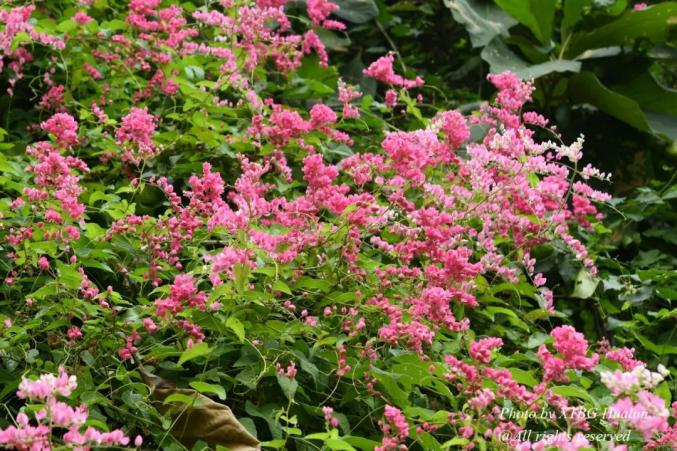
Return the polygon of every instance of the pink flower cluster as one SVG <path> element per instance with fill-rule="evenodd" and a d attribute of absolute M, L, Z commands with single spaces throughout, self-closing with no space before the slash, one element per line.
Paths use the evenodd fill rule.
<path fill-rule="evenodd" d="M 70 156 L 64 157 L 57 149 L 47 142 L 39 142 L 26 148 L 26 153 L 39 161 L 35 164 L 30 166 L 29 170 L 35 175 L 34 181 L 38 188 L 32 188 L 28 187 L 24 189 L 24 194 L 32 203 L 39 204 L 50 199 L 57 201 L 61 209 L 72 218 L 76 220 L 80 219 L 86 208 L 77 200 L 83 190 L 79 184 L 79 176 L 72 174 L 72 170 L 77 170 L 85 173 L 89 171 L 88 165 L 78 158 Z M 45 219 L 51 223 L 63 224 L 63 217 L 50 206 L 45 208 Z M 56 233 L 67 242 L 72 234 L 66 230 L 66 235 L 60 228 Z M 64 135 L 60 135 L 60 139 L 65 140 L 72 139 L 67 137 L 70 133 L 66 132 Z"/>
<path fill-rule="evenodd" d="M 14 74 L 9 77 L 9 86 L 6 90 L 10 96 L 14 94 L 13 88 L 17 81 L 23 78 L 23 69 L 25 64 L 33 60 L 33 56 L 29 50 L 31 44 L 21 45 L 15 49 L 11 48 L 15 37 L 20 33 L 27 33 L 32 41 L 45 45 L 57 50 L 63 49 L 66 46 L 63 40 L 55 36 L 42 32 L 36 31 L 34 26 L 30 22 L 31 15 L 36 9 L 35 5 L 30 4 L 25 6 L 19 6 L 6 10 L 0 10 L 0 24 L 4 24 L 4 29 L 0 30 L 0 73 L 2 73 L 4 68 L 4 56 L 10 60 L 7 66 Z"/>
<path fill-rule="evenodd" d="M 666 432 L 669 428 L 668 420 L 669 416 L 669 412 L 665 405 L 665 401 L 657 395 L 647 391 L 640 391 L 637 396 L 637 400 L 633 401 L 630 397 L 623 398 L 610 405 L 605 414 L 609 422 L 614 425 L 627 424 L 641 434 L 646 440 L 650 439 L 657 433 Z"/>
<path fill-rule="evenodd" d="M 574 369 L 592 371 L 599 361 L 599 354 L 593 353 L 591 357 L 587 357 L 588 343 L 583 335 L 570 326 L 561 326 L 552 330 L 550 335 L 554 340 L 553 347 L 560 353 L 561 358 L 553 356 L 545 345 L 540 346 L 538 352 L 538 356 L 544 368 L 544 381 L 559 381 L 566 382 L 567 378 L 564 373 L 566 369 Z"/>
<path fill-rule="evenodd" d="M 68 148 L 78 143 L 78 139 L 77 135 L 78 131 L 78 124 L 72 116 L 66 113 L 56 113 L 48 120 L 41 123 L 41 129 L 54 135 L 58 145 L 63 148 Z"/>
<path fill-rule="evenodd" d="M 333 12 L 339 9 L 339 5 L 326 0 L 307 0 L 307 9 L 308 15 L 311 19 L 312 23 L 317 26 L 321 26 L 328 29 L 344 30 L 346 28 L 344 23 L 333 20 L 328 20 L 327 17 Z"/>
<path fill-rule="evenodd" d="M 40 403 L 42 407 L 34 412 L 35 425 L 31 424 L 29 417 L 24 413 L 18 413 L 16 420 L 17 426 L 10 426 L 5 429 L 0 429 L 0 444 L 10 449 L 27 450 L 49 450 L 57 448 L 57 431 L 62 428 L 67 430 L 60 439 L 68 448 L 81 449 L 89 449 L 93 446 L 118 446 L 123 447 L 129 444 L 129 438 L 119 429 L 108 432 L 103 432 L 88 426 L 83 434 L 80 430 L 88 418 L 87 408 L 84 404 L 74 409 L 64 402 L 58 401 L 56 397 L 68 397 L 77 387 L 77 380 L 75 376 L 69 376 L 63 368 L 59 368 L 59 375 L 44 374 L 34 381 L 23 377 L 16 395 L 20 398 Z M 137 437 L 135 443 L 143 442 L 141 438 Z"/>
<path fill-rule="evenodd" d="M 364 75 L 390 85 L 397 86 L 407 89 L 415 88 L 424 85 L 424 80 L 418 76 L 413 80 L 407 79 L 395 73 L 393 66 L 394 60 L 394 55 L 392 52 L 382 57 L 381 57 L 374 62 L 363 71 Z"/>
<path fill-rule="evenodd" d="M 374 451 L 398 451 L 402 449 L 400 445 L 409 435 L 409 426 L 405 417 L 399 409 L 390 405 L 386 405 L 384 412 L 384 420 L 379 422 L 380 427 L 384 434 L 381 445 L 376 447 Z"/>
<path fill-rule="evenodd" d="M 472 358 L 477 361 L 484 364 L 488 364 L 491 358 L 491 351 L 503 345 L 503 341 L 501 338 L 493 337 L 489 337 L 474 341 L 470 344 L 469 353 Z"/>
<path fill-rule="evenodd" d="M 337 417 L 333 415 L 334 411 L 333 407 L 325 406 L 322 409 L 326 423 L 331 427 L 336 428 L 339 426 L 339 421 Z"/>
<path fill-rule="evenodd" d="M 123 149 L 122 160 L 131 162 L 136 165 L 140 164 L 142 160 L 149 160 L 153 158 L 158 154 L 160 149 L 156 146 L 152 140 L 152 136 L 155 131 L 157 124 L 157 118 L 149 113 L 146 108 L 142 108 L 132 107 L 129 113 L 123 118 L 120 126 L 116 132 L 116 141 Z"/>

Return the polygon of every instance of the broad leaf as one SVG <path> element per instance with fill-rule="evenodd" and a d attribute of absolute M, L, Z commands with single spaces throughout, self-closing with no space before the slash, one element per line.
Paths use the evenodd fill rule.
<path fill-rule="evenodd" d="M 178 364 L 181 365 L 186 362 L 205 355 L 210 354 L 211 350 L 208 345 L 204 342 L 194 344 L 191 348 L 186 349 L 182 354 L 179 360 Z"/>
<path fill-rule="evenodd" d="M 232 330 L 237 336 L 240 342 L 244 342 L 245 334 L 244 326 L 240 320 L 232 316 L 227 319 L 226 323 L 226 327 Z"/>
<path fill-rule="evenodd" d="M 378 16 L 378 8 L 373 0 L 335 0 L 332 2 L 338 5 L 340 9 L 334 12 L 334 14 L 339 17 L 353 23 L 364 23 Z"/>
<path fill-rule="evenodd" d="M 611 89 L 636 101 L 642 108 L 653 112 L 677 115 L 677 91 L 662 86 L 658 82 L 649 72 L 646 72 L 629 82 L 621 85 L 613 85 Z"/>
<path fill-rule="evenodd" d="M 589 32 L 575 35 L 572 39 L 566 53 L 570 58 L 581 54 L 584 50 L 603 47 L 620 46 L 630 44 L 636 39 L 641 38 L 647 39 L 654 43 L 661 43 L 667 39 L 671 21 L 677 13 L 677 2 L 664 2 L 639 11 L 635 10 L 628 11 L 616 20 Z"/>
<path fill-rule="evenodd" d="M 672 139 L 677 138 L 677 126 L 673 117 L 656 113 L 646 113 L 636 101 L 604 86 L 592 72 L 584 71 L 571 77 L 568 84 L 569 95 L 574 103 L 587 103 L 612 116 L 642 131 L 665 136 Z"/>
<path fill-rule="evenodd" d="M 600 280 L 592 278 L 587 270 L 581 269 L 576 277 L 575 286 L 572 296 L 577 298 L 586 299 L 590 297 L 594 294 L 596 288 Z"/>
<path fill-rule="evenodd" d="M 528 27 L 542 44 L 546 45 L 550 44 L 556 5 L 556 0 L 495 0 L 496 3 L 505 11 L 524 25 Z"/>
<path fill-rule="evenodd" d="M 561 23 L 562 35 L 568 35 L 568 31 L 572 29 L 582 18 L 584 8 L 590 4 L 592 0 L 564 0 L 563 9 L 563 18 Z"/>
<path fill-rule="evenodd" d="M 485 47 L 481 53 L 482 58 L 489 63 L 491 72 L 498 73 L 508 70 L 512 71 L 520 78 L 525 79 L 538 78 L 553 72 L 578 72 L 581 67 L 581 63 L 577 61 L 563 60 L 556 60 L 534 65 L 530 65 L 523 60 L 509 49 L 499 38 L 495 38 L 489 45 Z"/>
<path fill-rule="evenodd" d="M 222 400 L 226 400 L 226 394 L 225 389 L 221 386 L 200 381 L 193 381 L 189 383 L 190 386 L 199 392 L 205 394 L 214 394 L 218 396 Z"/>
<path fill-rule="evenodd" d="M 507 37 L 509 34 L 507 30 L 518 22 L 506 14 L 499 8 L 497 8 L 492 5 L 481 5 L 475 0 L 444 0 L 445 6 L 451 10 L 454 20 L 459 23 L 464 25 L 469 34 L 473 47 L 479 47 L 486 46 L 495 37 L 500 35 Z"/>

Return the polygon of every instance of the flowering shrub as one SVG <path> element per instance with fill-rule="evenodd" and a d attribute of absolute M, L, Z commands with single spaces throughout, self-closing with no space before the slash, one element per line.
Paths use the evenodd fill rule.
<path fill-rule="evenodd" d="M 77 386 L 76 377 L 68 375 L 61 367 L 57 377 L 50 374 L 41 375 L 39 379 L 35 381 L 23 379 L 16 394 L 19 398 L 34 402 L 38 402 L 46 406 L 35 412 L 35 420 L 38 426 L 32 426 L 28 416 L 22 412 L 17 415 L 16 420 L 18 427 L 10 426 L 4 430 L 0 430 L 0 444 L 10 448 L 35 450 L 44 449 L 53 449 L 56 438 L 53 430 L 60 428 L 68 429 L 61 439 L 67 447 L 79 449 L 89 449 L 91 445 L 102 446 L 127 445 L 129 440 L 120 429 L 109 432 L 102 432 L 92 427 L 87 427 L 84 433 L 79 432 L 81 428 L 88 420 L 87 408 L 84 404 L 74 409 L 67 404 L 57 400 L 58 396 L 68 397 Z M 138 435 L 134 442 L 139 447 L 142 443 L 142 438 Z"/>
<path fill-rule="evenodd" d="M 223 1 L 205 6 L 133 0 L 110 11 L 103 3 L 82 1 L 57 10 L 11 5 L 4 9 L 0 45 L 8 111 L 4 141 L 0 234 L 5 283 L 2 288 L 0 358 L 8 413 L 0 442 L 19 449 L 53 447 L 52 427 L 69 429 L 57 440 L 70 447 L 129 445 L 128 437 L 138 435 L 136 447 L 183 449 L 171 434 L 174 412 L 155 403 L 145 374 L 149 372 L 210 396 L 218 395 L 265 447 L 281 449 L 445 449 L 453 447 L 528 450 L 675 446 L 677 434 L 665 367 L 636 360 L 632 349 L 592 343 L 567 322 L 566 302 L 556 302 L 553 286 L 539 269 L 539 252 L 548 244 L 580 272 L 575 295 L 587 290 L 598 269 L 584 239 L 601 227 L 597 205 L 610 197 L 589 183 L 606 176 L 590 166 L 580 167 L 583 139 L 567 145 L 545 117 L 526 110 L 534 87 L 508 72 L 488 76 L 498 92 L 493 102 L 466 116 L 455 110 L 428 112 L 422 104 L 423 78 L 398 74 L 393 53 L 379 58 L 363 73 L 384 85 L 384 97 L 372 98 L 339 78 L 321 39 L 327 29 L 342 30 L 347 24 L 329 18 L 339 5 L 322 0 L 296 6 L 283 1 Z M 35 413 L 32 427 L 20 401 L 10 397 L 18 385 L 18 397 L 48 405 Z M 80 386 L 62 370 L 33 382 L 13 375 L 54 372 L 62 366 L 80 378 Z M 89 407 L 72 408 L 56 397 L 69 397 Z"/>

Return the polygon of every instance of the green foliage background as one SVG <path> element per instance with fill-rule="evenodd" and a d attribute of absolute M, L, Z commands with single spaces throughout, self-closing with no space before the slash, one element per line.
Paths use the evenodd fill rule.
<path fill-rule="evenodd" d="M 546 244 L 537 250 L 538 268 L 554 285 L 557 308 L 592 341 L 612 336 L 613 345 L 635 347 L 638 357 L 652 365 L 661 363 L 674 370 L 677 341 L 675 300 L 677 296 L 677 188 L 674 183 L 677 129 L 675 25 L 664 18 L 677 16 L 677 2 L 653 2 L 652 8 L 636 12 L 626 0 L 472 0 L 420 1 L 340 0 L 338 16 L 349 24 L 347 33 L 323 30 L 320 36 L 331 51 L 332 67 L 323 70 L 312 56 L 289 80 L 257 73 L 266 92 L 292 106 L 306 108 L 334 91 L 338 78 L 360 85 L 366 96 L 361 106 L 367 111 L 382 90 L 361 71 L 384 52 L 395 51 L 402 74 L 425 77 L 424 102 L 416 107 L 427 118 L 442 109 L 474 110 L 493 95 L 486 74 L 509 69 L 523 77 L 536 79 L 536 96 L 531 107 L 554 120 L 567 143 L 586 135 L 586 161 L 612 173 L 615 200 L 606 207 L 606 220 L 585 237 L 600 266 L 600 281 L 587 279 L 562 251 Z M 249 303 L 246 309 L 234 306 L 215 322 L 206 317 L 194 319 L 224 340 L 212 347 L 202 343 L 184 351 L 163 343 L 146 352 L 158 364 L 152 369 L 176 383 L 222 399 L 227 391 L 227 402 L 246 427 L 273 448 L 312 449 L 318 440 L 332 449 L 372 449 L 378 438 L 363 431 L 378 430 L 372 415 L 381 405 L 349 384 L 334 387 L 329 371 L 336 366 L 336 336 L 315 336 L 311 346 L 304 339 L 304 326 L 266 308 L 273 292 L 306 293 L 323 302 L 351 302 L 354 292 L 339 274 L 320 273 L 291 282 L 291 268 L 280 279 L 267 268 L 252 275 L 262 281 L 257 291 L 226 288 L 212 296 L 230 296 Z M 21 287 L 0 286 L 0 306 L 6 308 L 29 292 L 36 300 L 58 298 L 62 303 L 37 315 L 20 331 L 0 341 L 0 399 L 9 410 L 17 405 L 12 396 L 24 370 L 55 371 L 55 361 L 77 360 L 82 375 L 78 400 L 91 406 L 95 423 L 112 420 L 145 434 L 164 449 L 184 449 L 168 432 L 171 418 L 158 412 L 147 400 L 147 388 L 135 367 L 110 360 L 122 338 L 113 332 L 120 322 L 140 314 L 141 309 L 128 308 L 129 318 L 113 319 L 113 324 L 87 324 L 101 333 L 68 350 L 53 333 L 73 323 L 66 312 L 77 311 L 76 322 L 94 312 L 62 293 L 78 289 L 82 277 L 62 263 L 59 282 L 38 273 Z M 163 157 L 145 170 L 148 176 L 171 172 L 176 186 L 185 187 L 189 175 L 201 172 L 201 150 L 212 153 L 218 173 L 237 174 L 235 155 L 243 150 L 214 131 L 220 125 L 200 113 L 206 98 L 197 86 L 208 83 L 201 60 L 186 58 L 172 67 L 180 72 L 183 106 L 164 98 L 152 106 L 170 125 L 158 137 L 158 143 L 173 147 L 181 157 Z M 18 85 L 15 96 L 0 95 L 0 185 L 3 197 L 14 197 L 28 177 L 22 170 L 22 154 L 32 138 L 26 127 L 46 118 L 34 108 L 37 78 Z M 410 406 L 413 417 L 434 421 L 436 396 L 452 404 L 455 398 L 438 378 L 425 379 L 429 364 L 405 352 L 393 354 L 379 377 L 387 398 Z M 110 256 L 123 255 L 125 264 L 136 260 L 135 244 L 119 240 L 102 244 L 103 229 L 92 224 L 76 245 L 79 258 L 100 286 L 121 285 L 117 306 L 129 307 L 127 297 L 144 306 L 164 292 L 145 283 L 140 269 L 129 276 L 141 289 L 122 284 Z M 150 184 L 133 189 L 120 182 L 123 171 L 100 165 L 92 168 L 101 185 L 91 184 L 85 200 L 94 223 L 107 224 L 135 209 L 138 214 L 160 215 L 165 209 L 161 192 Z M 528 386 L 535 377 L 520 368 L 547 337 L 522 310 L 491 307 L 478 312 L 477 329 L 526 345 L 524 351 L 500 362 L 515 367 L 514 377 Z M 342 427 L 351 423 L 352 436 L 303 436 L 322 414 L 318 404 L 336 389 L 349 416 L 339 415 Z M 422 125 L 415 117 L 385 112 L 368 116 L 354 130 L 359 147 L 377 146 L 383 136 L 365 131 L 386 129 L 385 120 L 407 131 Z M 248 341 L 247 336 L 261 336 L 272 355 L 300 362 L 302 385 L 275 374 L 271 359 Z M 512 287 L 492 287 L 482 294 L 512 305 L 534 296 L 533 286 L 523 282 Z M 73 51 L 73 59 L 61 64 L 74 91 L 87 92 L 82 66 L 91 56 Z M 233 130 L 243 129 L 248 120 L 245 111 L 234 109 L 213 111 Z M 127 2 L 100 0 L 95 6 L 100 14 L 121 15 Z M 141 80 L 136 74 L 118 73 L 113 80 L 127 93 Z M 114 145 L 95 128 L 87 139 L 101 153 Z M 26 260 L 57 251 L 47 240 L 27 252 Z M 345 145 L 324 149 L 329 164 L 347 155 Z M 429 434 L 422 434 L 417 449 L 441 449 L 441 445 Z M 67 33 L 73 23 L 44 20 L 43 27 Z M 660 387 L 661 397 L 674 401 L 675 378 Z M 341 268 L 339 253 L 343 236 L 331 242 L 334 268 Z M 99 25 L 110 33 L 124 25 L 113 19 Z M 576 396 L 588 402 L 586 379 L 582 378 Z M 60 2 L 46 2 L 42 5 L 58 16 Z M 457 340 L 447 341 L 448 352 L 463 347 Z M 91 113 L 83 107 L 78 120 L 92 120 Z M 204 238 L 199 236 L 190 252 L 197 254 Z M 298 392 L 302 400 L 291 413 L 291 401 Z M 9 272 L 12 263 L 2 258 L 0 270 Z M 122 114 L 128 106 L 114 103 L 112 111 Z M 41 68 L 40 48 L 36 48 L 35 67 Z M 187 12 L 201 5 L 184 2 Z M 363 367 L 353 377 L 364 376 Z"/>

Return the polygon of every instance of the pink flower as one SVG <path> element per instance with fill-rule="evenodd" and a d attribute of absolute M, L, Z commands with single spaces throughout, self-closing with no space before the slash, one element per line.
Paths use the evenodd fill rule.
<path fill-rule="evenodd" d="M 491 356 L 491 350 L 495 348 L 499 347 L 503 345 L 503 341 L 501 338 L 493 337 L 489 337 L 474 341 L 470 344 L 470 354 L 473 359 L 481 363 L 485 364 L 489 363 Z"/>
<path fill-rule="evenodd" d="M 552 380 L 565 382 L 567 379 L 564 373 L 567 368 L 592 371 L 599 361 L 599 355 L 594 352 L 590 358 L 586 356 L 588 344 L 583 335 L 570 326 L 561 326 L 554 329 L 550 334 L 555 340 L 553 346 L 559 353 L 562 357 L 561 359 L 553 356 L 544 344 L 540 346 L 537 354 L 542 364 L 544 371 L 544 381 L 547 382 Z"/>
<path fill-rule="evenodd" d="M 155 323 L 151 318 L 143 318 L 142 323 L 147 332 L 152 334 L 153 333 L 157 332 L 158 328 L 158 327 Z"/>
<path fill-rule="evenodd" d="M 319 58 L 321 66 L 326 67 L 328 66 L 328 55 L 325 46 L 319 37 L 313 30 L 307 32 L 303 35 L 302 50 L 304 54 L 310 54 L 314 50 L 317 54 Z"/>
<path fill-rule="evenodd" d="M 386 91 L 385 98 L 385 103 L 388 108 L 393 108 L 397 105 L 398 95 L 397 91 L 393 89 L 389 89 Z"/>
<path fill-rule="evenodd" d="M 648 7 L 647 3 L 643 2 L 641 2 L 633 5 L 633 9 L 636 11 L 638 11 L 646 9 Z"/>
<path fill-rule="evenodd" d="M 392 52 L 384 56 L 379 58 L 363 71 L 364 75 L 375 79 L 384 83 L 402 87 L 406 89 L 415 88 L 424 84 L 424 81 L 421 77 L 417 76 L 415 80 L 408 80 L 401 76 L 396 74 L 393 68 L 394 56 Z"/>
<path fill-rule="evenodd" d="M 384 414 L 385 420 L 379 422 L 380 427 L 384 435 L 382 442 L 382 446 L 376 447 L 374 451 L 385 451 L 393 449 L 398 449 L 397 445 L 405 440 L 409 435 L 409 426 L 406 420 L 406 418 L 398 408 L 388 405 L 385 406 Z"/>
<path fill-rule="evenodd" d="M 78 131 L 78 124 L 72 116 L 66 113 L 57 113 L 45 121 L 40 124 L 41 128 L 45 131 L 55 136 L 58 145 L 62 147 L 69 147 L 78 143 L 78 139 L 77 135 Z"/>
<path fill-rule="evenodd" d="M 68 337 L 71 341 L 74 341 L 82 337 L 82 333 L 80 328 L 74 326 L 69 328 L 67 333 Z"/>
<path fill-rule="evenodd" d="M 86 24 L 94 20 L 83 11 L 79 11 L 74 15 L 73 19 L 77 22 L 81 24 Z"/>
<path fill-rule="evenodd" d="M 514 111 L 520 109 L 522 105 L 531 99 L 531 94 L 533 91 L 533 86 L 527 83 L 523 83 L 515 74 L 509 71 L 506 71 L 499 74 L 491 74 L 487 77 L 492 84 L 499 90 L 497 101 L 500 106 L 509 110 Z"/>
<path fill-rule="evenodd" d="M 322 409 L 326 423 L 335 428 L 339 426 L 339 422 L 337 418 L 333 415 L 334 410 L 333 408 L 328 406 L 323 406 Z"/>
<path fill-rule="evenodd" d="M 440 130 L 445 136 L 445 138 L 451 147 L 455 149 L 459 147 L 462 143 L 470 138 L 470 131 L 463 115 L 455 111 L 449 111 L 438 114 L 437 120 L 439 124 Z"/>
<path fill-rule="evenodd" d="M 152 140 L 152 136 L 155 130 L 157 123 L 157 118 L 147 112 L 147 108 L 132 107 L 130 113 L 123 118 L 121 124 L 116 133 L 116 139 L 118 144 L 125 149 L 123 156 L 123 161 L 130 161 L 135 164 L 139 164 L 141 160 L 154 158 L 157 154 L 159 150 Z"/>
<path fill-rule="evenodd" d="M 638 396 L 638 401 L 635 403 L 628 397 L 621 399 L 610 405 L 605 413 L 605 417 L 612 424 L 617 426 L 621 423 L 626 423 L 633 428 L 642 434 L 646 440 L 650 440 L 655 433 L 667 431 L 669 427 L 668 422 L 669 412 L 665 405 L 665 401 L 661 398 L 647 391 L 641 391 Z"/>
<path fill-rule="evenodd" d="M 41 256 L 38 260 L 38 265 L 41 269 L 46 271 L 47 270 L 50 268 L 50 264 L 48 260 L 45 256 Z"/>
<path fill-rule="evenodd" d="M 296 367 L 295 361 L 291 361 L 286 368 L 282 367 L 280 363 L 276 363 L 276 368 L 279 374 L 286 377 L 290 379 L 292 379 L 296 377 L 298 371 Z"/>
<path fill-rule="evenodd" d="M 642 365 L 642 362 L 634 359 L 634 348 L 630 349 L 625 347 L 607 351 L 605 357 L 610 360 L 618 362 L 626 371 L 630 371 L 638 366 Z"/>
<path fill-rule="evenodd" d="M 341 30 L 345 29 L 345 25 L 340 22 L 326 19 L 333 12 L 339 9 L 339 5 L 326 0 L 307 0 L 307 12 L 313 24 L 317 26 L 322 26 L 329 29 L 336 29 Z"/>
<path fill-rule="evenodd" d="M 42 374 L 39 379 L 34 381 L 23 377 L 16 395 L 22 399 L 28 399 L 32 401 L 42 401 L 46 400 L 50 397 L 57 396 L 69 396 L 77 386 L 77 380 L 75 376 L 69 376 L 64 369 L 60 366 L 58 377 L 51 374 Z"/>
<path fill-rule="evenodd" d="M 335 123 L 337 119 L 337 115 L 332 109 L 327 106 L 323 104 L 314 104 L 310 111 L 311 123 L 313 127 L 318 128 L 326 126 Z"/>
<path fill-rule="evenodd" d="M 591 371 L 599 360 L 599 356 L 594 352 L 590 358 L 586 357 L 588 347 L 588 343 L 585 339 L 582 333 L 578 332 L 571 326 L 561 326 L 554 329 L 550 334 L 555 340 L 553 346 L 562 356 L 565 362 L 570 368 Z"/>

